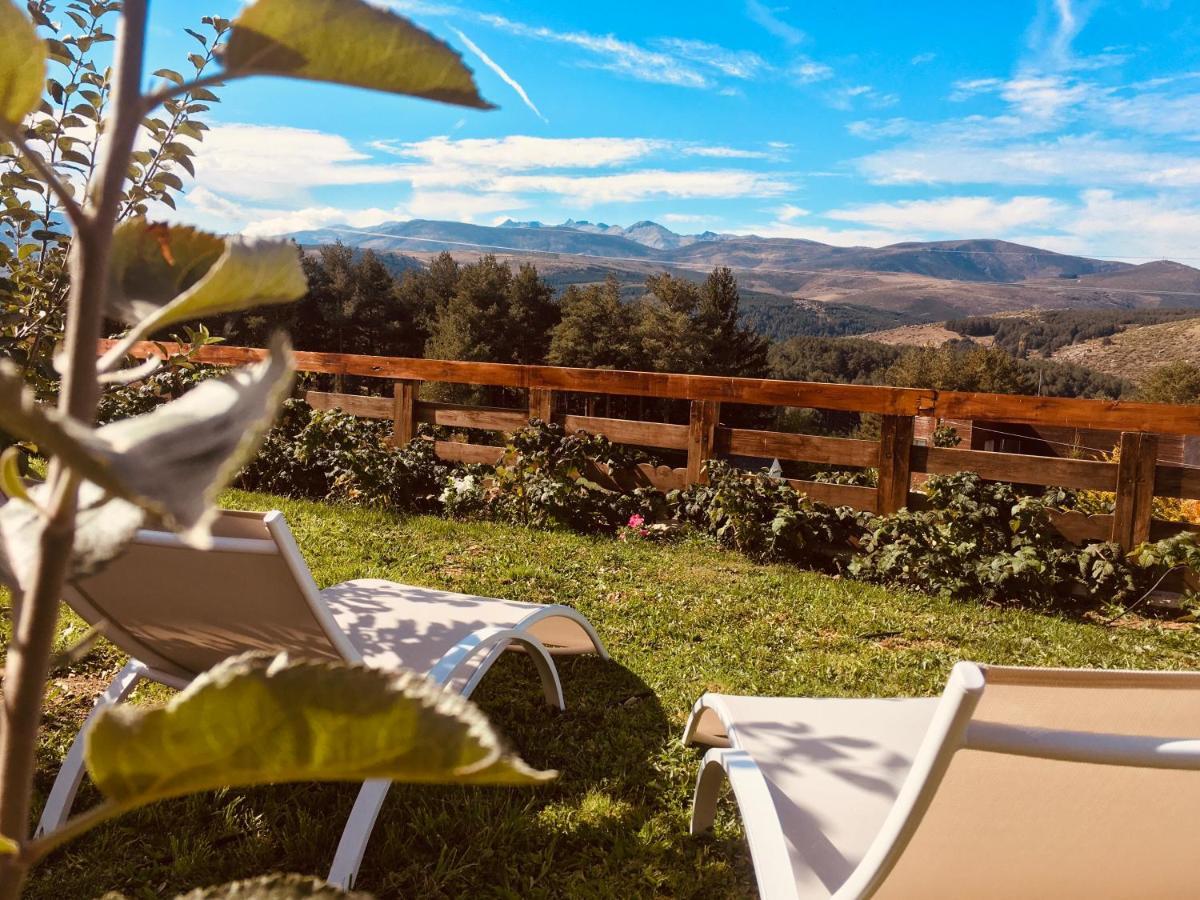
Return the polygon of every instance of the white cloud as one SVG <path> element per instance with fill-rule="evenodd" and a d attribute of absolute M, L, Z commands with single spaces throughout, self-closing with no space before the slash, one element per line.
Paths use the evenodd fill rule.
<path fill-rule="evenodd" d="M 490 69 L 517 93 L 524 104 L 544 122 L 549 122 L 530 98 L 523 86 L 460 30 L 453 29 L 469 50 L 473 53 Z"/>
<path fill-rule="evenodd" d="M 322 186 L 376 184 L 401 181 L 405 179 L 404 166 L 374 164 L 368 155 L 357 150 L 342 136 L 319 131 L 279 126 L 262 126 L 238 124 L 213 124 L 203 143 L 198 145 L 195 161 L 197 182 L 216 192 L 256 201 L 303 200 L 309 189 Z"/>
<path fill-rule="evenodd" d="M 697 69 L 693 63 L 669 53 L 654 51 L 611 35 L 596 35 L 585 32 L 562 32 L 539 26 L 533 26 L 511 20 L 499 15 L 480 15 L 480 20 L 498 29 L 517 36 L 570 45 L 596 55 L 600 60 L 599 67 L 643 81 L 693 88 L 706 88 L 712 85 L 711 79 Z"/>
<path fill-rule="evenodd" d="M 700 64 L 734 78 L 743 79 L 751 79 L 771 68 L 760 55 L 752 51 L 733 50 L 705 41 L 675 38 L 663 38 L 655 41 L 655 45 L 684 58 Z"/>
<path fill-rule="evenodd" d="M 791 204 L 786 204 L 776 209 L 776 215 L 779 220 L 785 222 L 789 222 L 795 219 L 809 215 L 810 210 Z"/>
<path fill-rule="evenodd" d="M 720 222 L 720 218 L 716 215 L 693 213 L 665 213 L 660 218 L 665 222 L 670 224 L 687 225 L 702 225 Z"/>
<path fill-rule="evenodd" d="M 809 84 L 826 80 L 833 77 L 834 73 L 832 68 L 828 65 L 805 58 L 797 61 L 790 67 L 789 72 L 799 84 Z"/>
<path fill-rule="evenodd" d="M 958 236 L 991 236 L 1009 233 L 1015 229 L 1036 226 L 1046 227 L 1052 225 L 1064 212 L 1064 205 L 1051 198 L 1039 196 L 1018 196 L 1003 202 L 982 195 L 859 205 L 827 211 L 826 218 L 857 223 L 887 230 Z"/>
<path fill-rule="evenodd" d="M 371 145 L 376 149 L 439 167 L 460 166 L 466 167 L 479 166 L 497 170 L 516 171 L 544 168 L 598 168 L 626 164 L 671 147 L 669 142 L 643 138 L 547 138 L 519 135 L 511 135 L 503 138 L 457 139 L 441 136 L 420 141 L 400 143 L 382 140 Z"/>
<path fill-rule="evenodd" d="M 767 6 L 759 0 L 747 0 L 746 8 L 748 17 L 770 33 L 790 45 L 796 45 L 804 41 L 806 36 L 803 31 L 782 19 L 779 15 L 780 9 Z M 783 7 L 781 11 L 786 11 L 787 7 Z"/>
<path fill-rule="evenodd" d="M 700 145 L 696 146 L 683 146 L 680 151 L 686 156 L 696 156 L 712 158 L 770 159 L 775 157 L 773 153 L 739 148 L 715 145 Z"/>
<path fill-rule="evenodd" d="M 892 232 L 868 229 L 848 229 L 834 228 L 813 224 L 801 224 L 778 221 L 767 223 L 730 228 L 728 233 L 752 235 L 769 238 L 788 238 L 815 241 L 836 246 L 881 246 L 902 241 L 920 239 L 915 235 L 898 235 Z"/>
<path fill-rule="evenodd" d="M 826 98 L 828 103 L 836 109 L 849 110 L 858 102 L 863 102 L 873 107 L 880 108 L 891 106 L 899 101 L 899 96 L 894 93 L 882 92 L 870 85 L 861 84 L 857 85 L 849 85 L 837 89 L 829 93 Z"/>
<path fill-rule="evenodd" d="M 976 184 L 1028 185 L 1069 184 L 1089 187 L 1101 184 L 1161 188 L 1200 188 L 1200 157 L 1166 151 L 1146 150 L 1137 143 L 1088 135 L 1060 137 L 1046 140 L 991 143 L 972 140 L 967 136 L 934 132 L 927 138 L 860 158 L 857 162 L 859 170 L 875 183 Z"/>
<path fill-rule="evenodd" d="M 915 124 L 902 117 L 894 117 L 886 120 L 862 120 L 851 122 L 846 126 L 849 133 L 857 137 L 874 140 L 890 137 L 902 136 L 911 132 Z"/>
<path fill-rule="evenodd" d="M 914 55 L 910 60 L 910 64 L 917 66 L 929 63 L 936 59 L 937 54 L 932 52 L 925 52 Z"/>
<path fill-rule="evenodd" d="M 1122 197 L 1110 190 L 1091 189 L 1081 193 L 1081 204 L 1062 220 L 1060 228 L 1066 237 L 1047 236 L 1052 250 L 1071 245 L 1098 255 L 1137 258 L 1194 258 L 1197 254 L 1196 234 L 1200 234 L 1200 202 L 1185 200 L 1174 194 L 1132 197 Z"/>
<path fill-rule="evenodd" d="M 1000 91 L 1002 98 L 1010 104 L 1018 114 L 1041 120 L 1058 119 L 1066 109 L 1073 107 L 1088 96 L 1088 86 L 1059 76 L 1021 76 L 1012 79 L 1003 84 Z"/>
<path fill-rule="evenodd" d="M 214 124 L 196 159 L 199 184 L 182 203 L 179 216 L 213 228 L 262 234 L 315 228 L 332 222 L 360 225 L 400 218 L 437 218 L 476 221 L 496 213 L 527 208 L 536 195 L 562 206 L 586 208 L 595 204 L 669 198 L 689 200 L 776 196 L 792 188 L 782 177 L 740 168 L 669 169 L 643 166 L 654 156 L 756 159 L 771 155 L 761 151 L 640 138 L 592 138 L 554 139 L 515 135 L 504 138 L 455 140 L 445 137 L 406 143 L 378 142 L 370 146 L 397 159 L 382 165 L 340 136 L 310 130 L 233 124 Z M 322 187 L 394 183 L 397 197 L 409 197 L 394 207 L 344 210 L 312 202 L 311 190 Z"/>
<path fill-rule="evenodd" d="M 1003 79 L 992 77 L 960 80 L 953 82 L 953 91 L 949 98 L 953 101 L 960 102 L 969 99 L 979 93 L 996 90 L 1003 84 Z"/>
<path fill-rule="evenodd" d="M 247 209 L 237 224 L 229 226 L 249 236 L 271 236 L 318 229 L 334 226 L 345 226 L 349 228 L 366 228 L 396 218 L 396 210 L 377 208 L 350 210 L 327 206 L 323 207 L 307 207 L 289 211 L 254 209 Z"/>
<path fill-rule="evenodd" d="M 489 182 L 496 191 L 518 193 L 532 192 L 556 194 L 568 205 L 585 207 L 599 203 L 626 202 L 668 197 L 678 199 L 726 199 L 773 196 L 791 190 L 791 185 L 776 177 L 756 172 L 735 169 L 679 171 L 649 169 L 609 175 L 574 176 L 551 174 L 529 175 L 500 175 Z"/>

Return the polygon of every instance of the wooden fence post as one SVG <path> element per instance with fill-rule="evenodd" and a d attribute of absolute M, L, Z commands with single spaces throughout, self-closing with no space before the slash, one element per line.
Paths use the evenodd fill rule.
<path fill-rule="evenodd" d="M 692 400 L 690 406 L 689 427 L 687 449 L 688 453 L 686 476 L 688 484 L 704 483 L 707 479 L 702 470 L 704 461 L 713 457 L 714 437 L 720 414 L 720 403 L 716 401 Z"/>
<path fill-rule="evenodd" d="M 553 411 L 553 390 L 546 388 L 529 388 L 529 419 L 538 419 L 548 424 L 552 421 Z"/>
<path fill-rule="evenodd" d="M 394 384 L 393 405 L 393 431 L 391 440 L 394 447 L 402 447 L 411 442 L 416 435 L 416 406 L 420 382 L 415 380 L 396 380 Z"/>
<path fill-rule="evenodd" d="M 911 477 L 911 454 L 916 420 L 912 416 L 882 415 L 878 476 L 877 512 L 883 516 L 907 506 Z"/>
<path fill-rule="evenodd" d="M 1149 539 L 1153 507 L 1155 473 L 1157 462 L 1157 435 L 1139 432 L 1123 432 L 1120 439 L 1120 449 L 1111 540 L 1127 551 Z"/>

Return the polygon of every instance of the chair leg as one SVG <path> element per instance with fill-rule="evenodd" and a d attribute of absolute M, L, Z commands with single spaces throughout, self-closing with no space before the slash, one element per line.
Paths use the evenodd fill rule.
<path fill-rule="evenodd" d="M 451 680 L 457 669 L 476 655 L 485 654 L 471 676 L 459 690 L 463 696 L 469 697 L 491 665 L 510 644 L 516 643 L 524 646 L 534 662 L 539 674 L 547 704 L 560 709 L 566 709 L 561 684 L 552 657 L 538 639 L 524 632 L 502 628 L 484 628 L 465 638 L 443 656 L 426 675 L 442 685 Z M 327 881 L 332 885 L 347 891 L 353 887 L 369 840 L 390 786 L 390 781 L 377 779 L 364 782 L 344 828 Z"/>
<path fill-rule="evenodd" d="M 99 697 L 73 742 L 56 778 L 39 821 L 35 834 L 39 837 L 57 830 L 64 824 L 68 817 L 84 773 L 84 743 L 85 733 L 96 715 L 104 709 L 122 701 L 148 673 L 143 663 L 132 659 L 119 673 L 103 694 Z"/>
<path fill-rule="evenodd" d="M 344 829 L 327 879 L 328 883 L 343 890 L 352 889 L 377 818 L 391 784 L 389 780 L 375 779 L 363 783 Z"/>
<path fill-rule="evenodd" d="M 710 750 L 705 754 L 698 773 L 694 794 L 692 813 L 689 832 L 694 835 L 699 834 L 711 828 L 715 820 L 718 803 L 726 778 L 721 752 Z"/>

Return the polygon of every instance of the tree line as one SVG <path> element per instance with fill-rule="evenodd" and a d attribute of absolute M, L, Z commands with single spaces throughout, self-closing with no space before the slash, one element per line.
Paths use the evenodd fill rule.
<path fill-rule="evenodd" d="M 608 368 L 865 384 L 888 384 L 951 390 L 1114 398 L 1134 394 L 1129 382 L 1082 367 L 1038 358 L 1022 358 L 1004 346 L 984 347 L 965 341 L 934 348 L 902 348 L 859 338 L 799 337 L 774 342 L 754 331 L 744 319 L 742 297 L 732 270 L 718 266 L 701 282 L 662 274 L 648 277 L 640 298 L 622 297 L 621 285 L 611 276 L 601 283 L 571 284 L 557 294 L 531 263 L 512 267 L 490 255 L 463 264 L 444 252 L 425 267 L 392 272 L 377 254 L 333 244 L 305 254 L 302 262 L 310 284 L 308 296 L 294 305 L 261 309 L 207 324 L 232 344 L 263 345 L 275 328 L 287 329 L 301 350 L 596 368 Z M 1016 319 L 981 319 L 970 327 L 956 322 L 960 333 L 973 333 L 980 327 L 1006 331 Z M 1046 314 L 1044 327 L 1066 331 L 1080 325 L 1075 316 Z M 1186 391 L 1165 391 L 1160 384 L 1150 399 L 1182 396 Z M 1174 371 L 1171 384 L 1190 383 L 1185 373 Z"/>

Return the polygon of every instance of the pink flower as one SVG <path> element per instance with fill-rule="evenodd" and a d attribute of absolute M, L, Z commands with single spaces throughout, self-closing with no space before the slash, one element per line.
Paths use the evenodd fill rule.
<path fill-rule="evenodd" d="M 639 514 L 634 514 L 628 519 L 627 527 L 634 529 L 640 529 L 645 524 L 645 520 L 643 516 Z"/>

